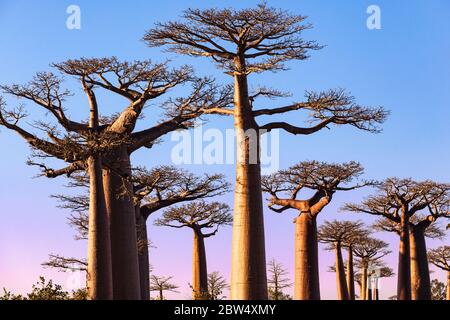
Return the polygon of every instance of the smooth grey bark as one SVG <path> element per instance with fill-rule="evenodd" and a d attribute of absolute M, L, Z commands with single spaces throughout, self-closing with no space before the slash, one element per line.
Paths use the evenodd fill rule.
<path fill-rule="evenodd" d="M 261 173 L 259 154 L 259 136 L 258 127 L 253 117 L 248 95 L 247 75 L 234 75 L 235 84 L 234 103 L 234 125 L 236 130 L 237 144 L 236 179 L 234 199 L 234 210 L 232 244 L 231 293 L 231 300 L 264 300 L 268 299 L 267 290 L 267 283 L 265 249 L 264 222 L 262 204 Z M 242 65 L 240 69 L 244 70 L 246 66 Z"/>

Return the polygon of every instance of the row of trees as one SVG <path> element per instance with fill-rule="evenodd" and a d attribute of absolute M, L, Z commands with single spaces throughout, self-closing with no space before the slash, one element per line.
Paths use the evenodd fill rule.
<path fill-rule="evenodd" d="M 233 223 L 231 283 L 231 299 L 264 299 L 268 297 L 265 253 L 262 193 L 267 191 L 271 196 L 269 207 L 278 213 L 292 208 L 300 212 L 295 222 L 295 299 L 319 299 L 317 215 L 330 203 L 335 193 L 374 185 L 380 192 L 361 204 L 347 204 L 345 210 L 380 215 L 394 223 L 400 235 L 400 256 L 398 272 L 398 299 L 411 299 L 411 269 L 420 274 L 419 289 L 421 299 L 429 296 L 429 279 L 424 276 L 427 270 L 424 231 L 437 218 L 448 215 L 448 185 L 391 178 L 380 183 L 360 179 L 364 168 L 358 163 L 330 164 L 314 161 L 304 162 L 270 176 L 261 177 L 259 143 L 261 135 L 278 128 L 294 135 L 309 135 L 334 125 L 347 125 L 376 134 L 389 113 L 381 107 L 372 108 L 357 104 L 352 96 L 341 89 L 307 93 L 305 101 L 267 108 L 258 107 L 257 99 L 283 97 L 286 93 L 263 87 L 252 93 L 249 89 L 249 74 L 283 70 L 287 61 L 308 59 L 310 52 L 322 48 L 317 43 L 303 39 L 303 32 L 311 27 L 303 17 L 260 4 L 256 8 L 239 10 L 227 9 L 186 10 L 179 21 L 160 23 L 146 33 L 143 40 L 151 47 L 160 46 L 181 55 L 211 58 L 221 70 L 233 78 L 233 86 L 221 86 L 211 78 L 198 78 L 188 66 L 170 69 L 167 63 L 153 63 L 149 60 L 128 62 L 112 58 L 75 59 L 51 65 L 58 73 L 75 78 L 86 95 L 86 119 L 77 121 L 69 116 L 67 99 L 72 95 L 63 85 L 62 77 L 49 72 L 38 73 L 27 85 L 6 85 L 1 87 L 5 94 L 19 98 L 38 106 L 51 120 L 35 119 L 32 128 L 38 128 L 37 133 L 27 129 L 22 120 L 28 115 L 23 106 L 7 109 L 5 100 L 0 98 L 0 125 L 19 134 L 34 149 L 29 164 L 39 166 L 48 179 L 66 175 L 75 179 L 74 185 L 89 187 L 89 197 L 66 199 L 80 214 L 72 219 L 88 240 L 87 273 L 88 295 L 90 299 L 148 299 L 150 290 L 147 220 L 152 213 L 181 202 L 213 197 L 223 194 L 230 187 L 220 175 L 197 177 L 170 167 L 161 167 L 148 171 L 131 164 L 131 154 L 143 148 L 150 148 L 169 132 L 191 128 L 197 118 L 213 114 L 233 117 L 237 138 L 237 158 L 233 217 L 227 204 L 200 201 L 167 209 L 156 224 L 177 228 L 190 227 L 194 233 L 193 268 L 193 290 L 195 298 L 203 298 L 207 292 L 207 274 L 204 239 L 215 234 L 218 226 Z M 352 240 L 341 235 L 335 240 L 325 240 L 336 252 L 339 295 L 342 299 L 354 298 L 354 291 L 346 283 L 341 247 L 349 247 L 347 283 L 353 283 L 352 258 L 357 237 L 368 236 L 355 230 Z M 262 118 L 303 110 L 308 125 L 300 126 L 278 121 L 259 124 Z M 99 97 L 103 90 L 127 102 L 120 113 L 109 115 Z M 151 102 L 162 107 L 164 114 L 142 130 L 137 130 L 137 122 L 143 122 L 143 110 Z M 185 96 L 159 101 L 173 89 L 181 86 L 191 87 L 191 92 Z M 49 168 L 46 158 L 57 158 L 68 165 L 60 169 Z M 428 209 L 430 214 L 415 224 L 412 220 L 416 212 Z M 313 191 L 314 196 L 301 195 L 304 190 Z M 417 265 L 410 266 L 411 256 L 416 257 Z M 365 275 L 360 284 L 365 287 Z"/>

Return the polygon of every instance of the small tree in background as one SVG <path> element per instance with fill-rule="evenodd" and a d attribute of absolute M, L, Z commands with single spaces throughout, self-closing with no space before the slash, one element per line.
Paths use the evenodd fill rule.
<path fill-rule="evenodd" d="M 360 241 L 356 243 L 353 247 L 354 256 L 356 257 L 356 262 L 360 269 L 360 290 L 360 300 L 369 300 L 368 285 L 369 267 L 373 269 L 373 270 L 378 269 L 379 270 L 385 266 L 380 260 L 391 252 L 388 250 L 389 244 L 381 240 L 369 237 L 365 237 Z"/>
<path fill-rule="evenodd" d="M 268 265 L 268 291 L 270 300 L 293 300 L 289 295 L 284 293 L 283 290 L 292 286 L 290 279 L 288 278 L 288 274 L 287 270 L 283 266 L 283 265 L 275 261 L 273 258 Z"/>
<path fill-rule="evenodd" d="M 220 273 L 216 271 L 209 274 L 208 275 L 208 296 L 209 300 L 221 300 L 225 298 L 226 297 L 222 294 L 224 290 L 229 288 L 229 286 L 224 278 L 220 274 Z"/>
<path fill-rule="evenodd" d="M 165 300 L 164 296 L 164 292 L 168 291 L 169 292 L 179 292 L 174 289 L 180 288 L 178 286 L 170 282 L 172 278 L 173 277 L 162 277 L 154 275 L 151 275 L 150 280 L 150 291 L 154 291 L 158 292 L 159 296 L 154 300 Z"/>
<path fill-rule="evenodd" d="M 351 277 L 352 281 L 350 284 L 353 292 L 353 296 L 351 296 L 346 277 L 346 275 L 342 253 L 342 247 L 348 246 L 352 248 L 356 244 L 369 234 L 363 223 L 359 221 L 355 222 L 351 221 L 340 221 L 335 220 L 331 221 L 325 221 L 322 226 L 318 229 L 318 238 L 319 242 L 324 243 L 328 245 L 327 250 L 335 250 L 336 279 L 337 291 L 339 300 L 347 300 L 354 299 L 353 268 L 353 251 L 349 256 L 347 267 L 347 274 L 353 273 Z"/>
<path fill-rule="evenodd" d="M 155 225 L 160 226 L 165 226 L 175 228 L 180 228 L 187 227 L 193 230 L 194 236 L 192 266 L 192 277 L 193 299 L 206 299 L 208 294 L 208 286 L 206 253 L 204 239 L 215 235 L 218 231 L 219 227 L 231 224 L 232 220 L 229 206 L 225 204 L 217 202 L 207 203 L 203 201 L 195 201 L 182 206 L 174 207 L 164 212 L 161 218 L 155 220 Z M 205 233 L 203 230 L 214 229 L 214 231 Z"/>

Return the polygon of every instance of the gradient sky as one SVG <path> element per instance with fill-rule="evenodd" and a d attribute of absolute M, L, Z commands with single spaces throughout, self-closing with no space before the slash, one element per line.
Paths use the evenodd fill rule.
<path fill-rule="evenodd" d="M 326 130 L 310 137 L 280 135 L 280 165 L 283 169 L 301 160 L 344 161 L 357 160 L 366 168 L 366 178 L 380 179 L 394 176 L 450 182 L 450 152 L 447 146 L 450 135 L 450 89 L 450 4 L 447 0 L 417 1 L 358 0 L 352 1 L 303 0 L 299 1 L 267 1 L 271 5 L 308 16 L 315 28 L 304 33 L 306 39 L 313 39 L 326 46 L 323 50 L 312 53 L 311 60 L 289 63 L 290 71 L 252 76 L 250 82 L 252 88 L 262 84 L 293 93 L 292 97 L 279 101 L 262 102 L 264 106 L 277 105 L 302 99 L 304 91 L 341 87 L 350 90 L 360 104 L 386 107 L 392 112 L 382 134 L 374 135 L 343 127 Z M 175 18 L 187 6 L 185 1 L 129 1 L 126 5 L 102 1 L 43 1 L 37 2 L 0 0 L 0 84 L 23 83 L 31 79 L 35 72 L 49 70 L 49 63 L 62 61 L 69 58 L 115 56 L 125 59 L 149 59 L 160 61 L 171 58 L 173 65 L 192 64 L 200 75 L 212 75 L 225 84 L 232 79 L 222 74 L 208 59 L 179 57 L 149 48 L 140 40 L 146 30 L 156 22 Z M 1 128 L 0 188 L 0 288 L 5 287 L 15 292 L 27 292 L 41 274 L 67 287 L 73 280 L 70 275 L 42 268 L 41 264 L 50 252 L 79 257 L 85 256 L 86 243 L 73 240 L 73 231 L 66 223 L 67 212 L 57 209 L 55 200 L 50 198 L 51 194 L 66 192 L 63 180 L 32 179 L 38 173 L 36 168 L 26 166 L 29 149 L 21 139 L 11 132 Z M 169 294 L 170 298 L 190 298 L 189 285 L 191 274 L 191 230 L 173 230 L 149 225 L 150 237 L 155 246 L 150 252 L 155 274 L 173 276 L 173 281 L 180 286 L 179 293 Z M 293 211 L 280 215 L 265 210 L 267 259 L 275 258 L 293 274 Z M 231 228 L 225 228 L 206 242 L 209 272 L 217 270 L 229 278 Z M 358 201 L 373 190 L 367 189 L 336 196 L 333 203 L 320 214 L 319 222 L 331 219 L 361 219 L 369 224 L 375 220 L 372 216 L 342 213 L 337 210 L 346 201 Z M 170 152 L 174 144 L 167 136 L 166 141 L 150 150 L 139 151 L 133 157 L 134 164 L 149 166 L 171 163 Z M 326 270 L 333 262 L 333 254 L 323 251 L 320 256 L 322 298 L 336 299 L 334 275 Z M 76 95 L 69 101 L 70 115 L 79 119 L 86 117 L 85 98 L 74 81 L 68 81 L 68 86 Z M 186 165 L 186 169 L 196 172 L 224 172 L 231 183 L 234 179 L 234 165 Z M 382 30 L 366 29 L 366 8 L 373 3 L 381 6 Z M 190 1 L 190 7 L 232 6 L 237 8 L 252 6 L 258 1 L 198 1 Z M 81 7 L 81 30 L 66 29 L 67 8 L 71 3 Z M 385 260 L 396 270 L 398 239 L 394 235 L 376 234 L 390 243 L 393 253 Z M 111 96 L 104 95 L 101 102 L 110 113 L 124 108 L 123 101 Z M 381 297 L 386 298 L 395 294 L 395 278 L 381 281 Z M 212 118 L 206 126 L 223 130 L 232 127 L 232 119 Z M 147 111 L 147 117 L 140 126 L 154 122 L 158 113 Z M 444 245 L 442 241 L 428 241 L 429 247 Z M 223 197 L 223 201 L 232 204 L 232 193 Z M 436 270 L 431 276 L 444 279 L 443 273 Z M 296 113 L 289 115 L 289 121 L 295 121 Z M 157 108 L 157 100 L 149 108 Z M 11 105 L 18 102 L 8 99 Z"/>

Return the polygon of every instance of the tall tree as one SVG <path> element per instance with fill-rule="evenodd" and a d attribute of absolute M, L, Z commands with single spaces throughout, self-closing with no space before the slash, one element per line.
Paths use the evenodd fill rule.
<path fill-rule="evenodd" d="M 88 123 L 72 121 L 67 115 L 66 99 L 72 94 L 63 88 L 61 78 L 50 72 L 39 73 L 26 85 L 1 86 L 2 90 L 7 94 L 30 101 L 40 107 L 52 117 L 53 122 L 37 121 L 34 126 L 44 132 L 48 137 L 40 137 L 19 124 L 27 115 L 22 107 L 7 111 L 2 101 L 0 112 L 0 125 L 16 132 L 42 157 L 54 157 L 69 163 L 67 167 L 55 170 L 38 163 L 33 163 L 42 167 L 46 176 L 52 178 L 64 174 L 69 175 L 75 171 L 88 169 L 92 179 L 90 183 L 92 207 L 93 235 L 89 241 L 91 247 L 96 256 L 91 256 L 92 266 L 97 274 L 92 275 L 92 293 L 99 292 L 100 296 L 92 296 L 91 298 L 111 298 L 110 290 L 113 290 L 113 297 L 119 299 L 140 299 L 138 258 L 136 242 L 135 214 L 132 196 L 130 155 L 135 151 L 143 147 L 150 147 L 162 136 L 172 131 L 189 127 L 195 117 L 229 104 L 230 98 L 228 86 L 221 89 L 210 79 L 196 79 L 188 67 L 170 70 L 166 63 L 154 64 L 150 60 L 129 62 L 111 58 L 69 60 L 53 65 L 61 74 L 75 77 L 80 83 L 88 98 L 90 115 Z M 137 121 L 142 118 L 143 111 L 148 102 L 163 95 L 174 87 L 189 83 L 194 87 L 189 97 L 168 100 L 162 104 L 165 114 L 161 121 L 140 131 L 135 130 Z M 120 114 L 111 115 L 101 114 L 96 93 L 100 88 L 127 100 L 127 104 Z M 110 232 L 111 254 L 108 256 L 108 245 L 105 240 Z M 109 256 L 111 256 L 112 268 L 107 267 Z M 113 287 L 108 281 L 112 271 Z M 99 172 L 100 168 L 103 172 L 101 178 Z M 104 225 L 110 225 L 108 231 Z"/>
<path fill-rule="evenodd" d="M 411 288 L 412 300 L 431 300 L 431 291 L 430 272 L 429 270 L 425 237 L 432 239 L 442 239 L 445 235 L 445 234 L 441 227 L 435 222 L 437 217 L 432 219 L 421 215 L 415 215 L 410 218 L 410 250 L 411 272 Z M 400 236 L 400 229 L 399 224 L 387 219 L 379 219 L 373 226 L 375 230 L 393 232 Z"/>
<path fill-rule="evenodd" d="M 159 295 L 156 300 L 165 300 L 164 296 L 164 292 L 166 291 L 173 292 L 178 292 L 175 290 L 179 287 L 178 286 L 170 282 L 172 278 L 173 277 L 164 277 L 153 275 L 150 278 L 150 291 L 154 291 L 158 292 Z"/>
<path fill-rule="evenodd" d="M 291 280 L 287 277 L 288 273 L 281 263 L 277 263 L 273 258 L 268 265 L 268 271 L 269 275 L 268 280 L 268 284 L 269 300 L 286 300 L 291 299 L 288 294 L 284 294 L 283 290 L 292 286 Z"/>
<path fill-rule="evenodd" d="M 194 234 L 192 266 L 192 277 L 193 299 L 207 299 L 208 295 L 208 284 L 206 252 L 205 248 L 204 239 L 213 236 L 217 233 L 220 226 L 229 225 L 232 221 L 232 217 L 230 213 L 230 209 L 228 205 L 222 203 L 216 202 L 207 203 L 203 201 L 197 201 L 171 208 L 164 212 L 162 217 L 154 221 L 156 226 L 165 226 L 175 228 L 180 228 L 187 227 L 192 229 Z M 205 232 L 203 230 L 214 229 L 213 231 Z"/>
<path fill-rule="evenodd" d="M 450 300 L 450 246 L 442 246 L 437 248 L 430 250 L 428 254 L 430 262 L 437 267 L 447 272 L 446 300 Z"/>
<path fill-rule="evenodd" d="M 295 209 L 299 211 L 298 217 L 294 220 L 295 226 L 295 262 L 294 299 L 301 300 L 320 300 L 318 257 L 317 224 L 316 220 L 318 215 L 331 201 L 334 194 L 338 191 L 349 191 L 374 183 L 370 181 L 362 181 L 351 184 L 363 174 L 363 168 L 359 163 L 353 162 L 338 164 L 329 164 L 324 162 L 308 161 L 297 164 L 286 170 L 282 170 L 272 175 L 266 176 L 262 179 L 263 190 L 272 196 L 268 207 L 272 210 L 280 213 L 288 209 Z M 305 192 L 302 199 L 299 195 Z M 313 196 L 308 196 L 312 190 Z"/>
<path fill-rule="evenodd" d="M 349 211 L 366 213 L 381 216 L 399 224 L 400 228 L 400 241 L 399 252 L 398 275 L 397 296 L 399 300 L 411 300 L 411 276 L 410 253 L 410 218 L 420 211 L 434 206 L 442 201 L 447 195 L 450 185 L 437 183 L 432 181 L 417 182 L 410 179 L 388 178 L 383 183 L 378 186 L 378 194 L 369 197 L 360 204 L 345 204 L 344 209 Z"/>
<path fill-rule="evenodd" d="M 328 244 L 327 250 L 335 250 L 336 279 L 338 298 L 340 300 L 354 300 L 354 292 L 353 257 L 353 251 L 350 255 L 350 252 L 355 244 L 368 235 L 368 232 L 363 223 L 359 221 L 355 222 L 351 221 L 340 221 L 335 220 L 331 221 L 325 221 L 318 230 L 318 240 L 322 243 Z M 345 270 L 342 254 L 342 247 L 346 246 L 349 248 L 349 257 L 347 266 L 347 270 Z M 346 272 L 350 276 L 346 279 Z M 351 283 L 347 282 L 349 278 L 351 278 Z"/>
<path fill-rule="evenodd" d="M 166 46 L 173 52 L 198 57 L 209 57 L 227 74 L 233 77 L 234 85 L 234 108 L 218 110 L 217 114 L 233 116 L 237 139 L 237 154 L 232 253 L 231 299 L 267 299 L 267 288 L 261 184 L 261 175 L 259 147 L 260 135 L 274 129 L 281 129 L 292 134 L 308 135 L 334 124 L 339 125 L 348 124 L 366 131 L 377 132 L 376 125 L 384 120 L 387 114 L 382 108 L 373 109 L 357 105 L 352 97 L 341 90 L 332 90 L 318 93 L 310 92 L 306 94 L 306 101 L 268 109 L 256 108 L 255 99 L 262 97 L 274 98 L 285 95 L 277 90 L 262 89 L 253 94 L 249 93 L 248 76 L 252 74 L 285 69 L 284 63 L 293 60 L 303 60 L 308 58 L 308 51 L 322 48 L 313 41 L 304 40 L 301 33 L 312 26 L 305 22 L 306 17 L 269 7 L 263 3 L 254 8 L 238 10 L 228 9 L 189 9 L 184 12 L 182 20 L 158 24 L 144 35 L 144 39 L 151 46 Z M 301 127 L 284 122 L 276 121 L 260 125 L 256 119 L 261 116 L 276 115 L 296 110 L 306 111 L 310 120 L 318 122 L 311 126 Z"/>
<path fill-rule="evenodd" d="M 353 246 L 353 252 L 356 259 L 357 264 L 360 269 L 360 300 L 369 300 L 368 291 L 368 285 L 369 267 L 373 270 L 377 269 L 380 270 L 384 267 L 384 264 L 380 264 L 380 259 L 389 254 L 391 252 L 387 249 L 389 245 L 385 242 L 381 240 L 369 237 L 365 237 L 358 242 Z"/>

